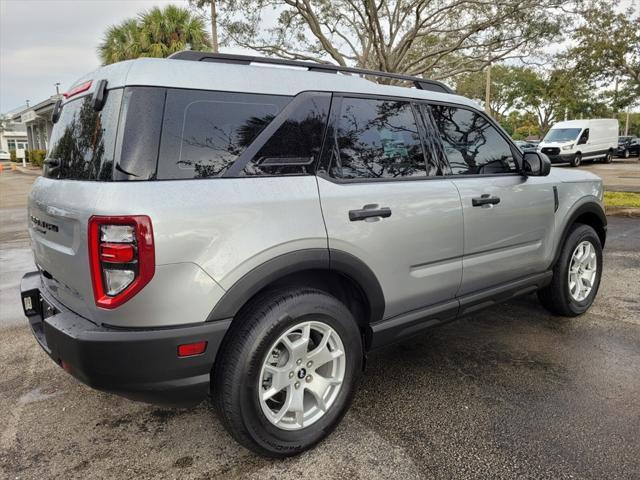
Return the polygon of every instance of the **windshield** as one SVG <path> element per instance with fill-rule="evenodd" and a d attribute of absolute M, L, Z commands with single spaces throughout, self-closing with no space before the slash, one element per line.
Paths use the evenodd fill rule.
<path fill-rule="evenodd" d="M 555 129 L 555 128 L 550 130 L 547 134 L 544 139 L 545 142 L 563 142 L 572 141 L 576 140 L 581 130 L 580 128 L 561 128 Z"/>
<path fill-rule="evenodd" d="M 122 90 L 112 90 L 108 92 L 105 104 L 101 111 L 95 111 L 92 104 L 90 94 L 64 104 L 59 118 L 54 126 L 51 134 L 50 147 L 45 165 L 44 176 L 51 178 L 79 180 L 94 180 L 107 181 L 112 180 L 115 144 L 119 113 L 122 96 Z"/>

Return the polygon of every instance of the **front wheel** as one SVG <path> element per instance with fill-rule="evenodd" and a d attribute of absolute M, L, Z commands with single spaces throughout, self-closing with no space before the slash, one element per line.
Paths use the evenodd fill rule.
<path fill-rule="evenodd" d="M 573 167 L 578 167 L 581 165 L 582 157 L 581 153 L 577 153 L 571 160 L 570 165 Z"/>
<path fill-rule="evenodd" d="M 553 271 L 552 281 L 548 286 L 538 291 L 538 297 L 543 306 L 553 313 L 565 316 L 576 316 L 585 312 L 592 304 L 599 288 L 603 264 L 601 241 L 594 229 L 588 225 L 576 224 L 570 232 L 563 246 Z"/>
<path fill-rule="evenodd" d="M 264 293 L 236 318 L 221 351 L 214 371 L 213 396 L 223 423 L 231 435 L 241 444 L 259 454 L 271 457 L 282 457 L 297 454 L 311 447 L 328 435 L 337 425 L 350 405 L 362 367 L 363 352 L 360 332 L 352 313 L 337 299 L 319 290 L 297 288 Z"/>
<path fill-rule="evenodd" d="M 622 156 L 624 157 L 622 158 L 628 159 L 630 157 L 630 153 L 628 149 L 625 149 Z"/>

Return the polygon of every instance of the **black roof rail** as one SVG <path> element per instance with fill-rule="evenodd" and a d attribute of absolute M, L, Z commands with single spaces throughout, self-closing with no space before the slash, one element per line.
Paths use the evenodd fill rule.
<path fill-rule="evenodd" d="M 252 63 L 257 63 L 288 66 L 307 68 L 308 71 L 331 73 L 347 73 L 395 79 L 410 82 L 418 89 L 426 90 L 451 94 L 456 94 L 453 90 L 444 83 L 437 81 L 399 74 L 357 68 L 349 67 L 343 67 L 328 63 L 318 63 L 303 61 L 273 58 L 197 51 L 186 50 L 171 54 L 168 58 L 172 59 L 248 65 Z"/>

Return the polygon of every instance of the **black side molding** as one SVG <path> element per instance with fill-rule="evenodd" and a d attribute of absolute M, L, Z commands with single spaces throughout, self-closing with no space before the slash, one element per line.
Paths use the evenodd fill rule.
<path fill-rule="evenodd" d="M 208 316 L 207 321 L 215 321 L 234 317 L 246 302 L 262 289 L 291 274 L 308 271 L 319 270 L 332 271 L 349 278 L 358 285 L 369 304 L 371 322 L 378 321 L 383 317 L 385 302 L 382 289 L 375 275 L 367 265 L 356 257 L 348 253 L 331 249 L 305 249 L 281 255 L 266 262 L 247 273 L 230 288 L 226 292 Z"/>
<path fill-rule="evenodd" d="M 532 275 L 440 303 L 382 320 L 371 325 L 372 330 L 371 349 L 378 348 L 402 340 L 419 333 L 431 327 L 475 312 L 513 298 L 533 292 L 547 285 L 551 280 L 553 271 L 549 270 L 541 273 Z"/>

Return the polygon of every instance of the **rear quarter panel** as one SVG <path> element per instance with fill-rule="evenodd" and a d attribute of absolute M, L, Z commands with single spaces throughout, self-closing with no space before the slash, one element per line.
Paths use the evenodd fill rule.
<path fill-rule="evenodd" d="M 315 176 L 294 177 L 226 178 L 194 180 L 105 183 L 99 184 L 94 210 L 95 215 L 149 215 L 153 225 L 157 266 L 154 278 L 137 296 L 115 310 L 94 309 L 93 313 L 100 321 L 114 325 L 172 325 L 204 321 L 224 292 L 244 275 L 264 262 L 284 253 L 309 248 L 327 248 L 327 237 L 321 212 Z"/>

